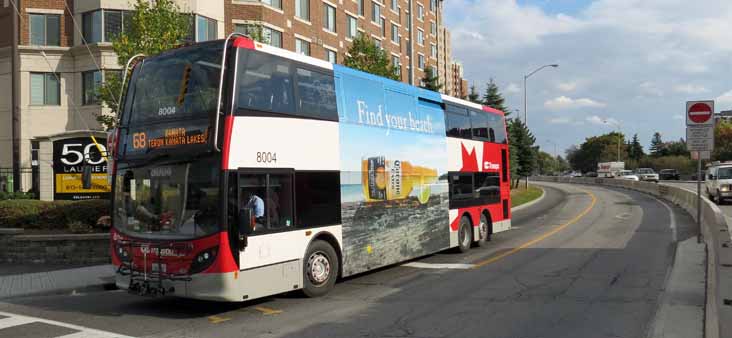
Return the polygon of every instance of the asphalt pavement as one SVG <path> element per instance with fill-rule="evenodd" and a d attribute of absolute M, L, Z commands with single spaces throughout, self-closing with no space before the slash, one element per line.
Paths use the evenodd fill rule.
<path fill-rule="evenodd" d="M 334 291 L 323 298 L 308 299 L 295 294 L 280 295 L 246 303 L 216 303 L 173 298 L 142 298 L 119 290 L 84 294 L 24 297 L 0 302 L 0 337 L 54 337 L 66 335 L 112 337 L 116 334 L 138 337 L 507 337 L 643 337 L 650 334 L 673 263 L 677 240 L 682 241 L 696 236 L 690 217 L 673 206 L 673 222 L 669 209 L 656 199 L 642 193 L 591 186 L 549 184 L 543 201 L 513 214 L 513 230 L 496 235 L 486 248 L 476 248 L 465 254 L 445 252 L 418 259 L 410 264 L 385 268 L 346 279 L 338 283 Z M 35 326 L 21 331 L 15 323 Z"/>

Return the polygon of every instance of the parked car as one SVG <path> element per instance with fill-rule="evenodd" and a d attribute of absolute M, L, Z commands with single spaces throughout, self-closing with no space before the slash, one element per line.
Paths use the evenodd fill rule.
<path fill-rule="evenodd" d="M 723 163 L 715 163 L 710 166 L 708 170 L 705 185 L 707 194 L 710 200 L 711 200 L 718 204 L 722 204 L 725 199 L 732 198 L 732 162 L 725 162 Z"/>
<path fill-rule="evenodd" d="M 659 175 L 652 170 L 654 169 L 648 168 L 637 168 L 635 172 L 640 180 L 643 181 L 647 181 L 658 182 L 659 180 Z"/>
<path fill-rule="evenodd" d="M 598 173 L 596 172 L 589 172 L 585 174 L 585 177 L 598 177 Z"/>
<path fill-rule="evenodd" d="M 620 170 L 622 171 L 618 171 L 617 175 L 614 177 L 617 179 L 622 179 L 626 180 L 639 181 L 639 177 L 633 171 L 629 170 Z"/>
<path fill-rule="evenodd" d="M 663 169 L 659 171 L 659 179 L 662 180 L 679 180 L 680 178 L 680 174 L 678 170 L 674 169 Z"/>

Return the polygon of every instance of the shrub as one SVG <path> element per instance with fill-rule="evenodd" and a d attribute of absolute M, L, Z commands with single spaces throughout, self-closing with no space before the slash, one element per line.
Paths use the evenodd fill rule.
<path fill-rule="evenodd" d="M 28 229 L 61 230 L 65 230 L 69 229 L 68 225 L 78 222 L 89 227 L 95 227 L 99 218 L 110 214 L 110 202 L 106 200 L 62 201 L 14 200 L 5 200 L 0 202 L 0 227 L 14 227 Z"/>
<path fill-rule="evenodd" d="M 35 194 L 31 192 L 10 192 L 0 191 L 0 200 L 4 200 L 25 199 L 33 199 L 35 198 Z"/>
<path fill-rule="evenodd" d="M 67 226 L 68 231 L 72 233 L 78 234 L 83 233 L 89 233 L 94 231 L 93 227 L 80 221 L 71 221 Z"/>

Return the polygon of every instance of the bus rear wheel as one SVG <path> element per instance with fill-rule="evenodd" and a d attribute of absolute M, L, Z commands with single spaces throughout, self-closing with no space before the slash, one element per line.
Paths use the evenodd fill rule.
<path fill-rule="evenodd" d="M 479 231 L 479 237 L 475 244 L 479 247 L 484 247 L 491 238 L 490 227 L 488 217 L 483 213 L 480 218 Z"/>
<path fill-rule="evenodd" d="M 463 216 L 460 221 L 458 232 L 458 251 L 461 253 L 466 253 L 470 248 L 472 244 L 473 231 L 472 226 L 470 220 L 467 216 Z"/>
<path fill-rule="evenodd" d="M 304 278 L 303 293 L 309 297 L 319 297 L 324 295 L 334 288 L 339 269 L 338 259 L 334 248 L 327 242 L 320 240 L 315 240 L 310 245 L 304 258 L 303 267 Z"/>

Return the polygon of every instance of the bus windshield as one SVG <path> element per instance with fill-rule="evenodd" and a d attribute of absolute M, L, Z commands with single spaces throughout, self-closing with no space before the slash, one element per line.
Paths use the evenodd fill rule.
<path fill-rule="evenodd" d="M 141 65 L 136 67 L 130 82 L 129 99 L 125 109 L 130 111 L 129 124 L 138 124 L 179 120 L 183 118 L 205 118 L 215 110 L 220 76 L 223 43 L 219 41 L 215 41 L 178 49 L 143 61 Z"/>
<path fill-rule="evenodd" d="M 190 239 L 209 235 L 218 231 L 219 170 L 214 158 L 209 159 L 200 159 L 190 162 L 153 165 L 134 168 L 120 169 L 116 177 L 114 197 L 114 225 L 121 233 L 148 238 L 173 239 Z"/>

